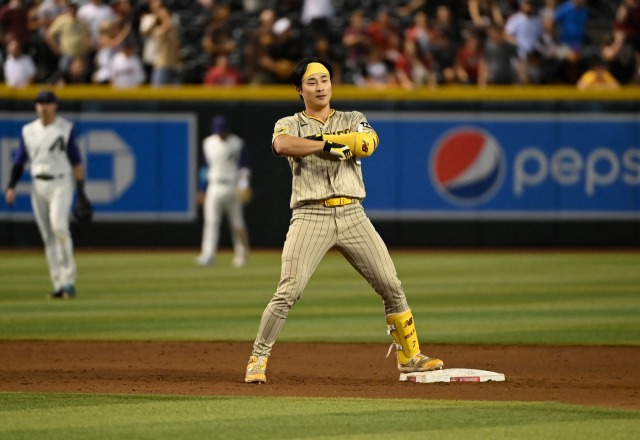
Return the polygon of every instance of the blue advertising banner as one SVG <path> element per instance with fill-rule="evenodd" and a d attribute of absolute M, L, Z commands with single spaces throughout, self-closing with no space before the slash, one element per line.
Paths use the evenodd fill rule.
<path fill-rule="evenodd" d="M 380 137 L 380 145 L 375 154 L 362 160 L 367 196 L 364 205 L 369 216 L 376 219 L 573 219 L 640 219 L 640 121 L 637 115 L 572 114 L 432 113 L 370 113 L 366 116 Z"/>
<path fill-rule="evenodd" d="M 196 130 L 196 118 L 189 114 L 112 114 L 100 114 L 83 113 L 60 115 L 74 123 L 86 170 L 86 191 L 95 208 L 95 220 L 186 220 L 195 218 L 195 172 L 197 164 L 195 136 Z M 4 192 L 10 177 L 13 155 L 18 146 L 22 126 L 34 119 L 35 114 L 0 114 L 0 180 Z M 28 168 L 16 188 L 17 196 L 15 206 L 9 207 L 2 197 L 0 204 L 0 218 L 32 218 L 30 198 L 31 184 Z"/>

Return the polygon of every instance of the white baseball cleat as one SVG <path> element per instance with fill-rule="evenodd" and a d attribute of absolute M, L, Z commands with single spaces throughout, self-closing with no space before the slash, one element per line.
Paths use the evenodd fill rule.
<path fill-rule="evenodd" d="M 202 266 L 209 266 L 213 265 L 214 262 L 212 257 L 207 257 L 200 255 L 201 256 L 197 257 L 195 261 L 197 265 Z"/>
<path fill-rule="evenodd" d="M 245 257 L 243 257 L 235 256 L 232 261 L 232 265 L 236 268 L 239 268 L 245 266 L 247 263 L 247 261 Z"/>

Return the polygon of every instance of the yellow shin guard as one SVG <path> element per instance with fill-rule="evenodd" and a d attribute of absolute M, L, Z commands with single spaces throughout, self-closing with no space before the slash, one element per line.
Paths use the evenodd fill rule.
<path fill-rule="evenodd" d="M 398 359 L 401 363 L 406 363 L 414 356 L 420 352 L 418 340 L 414 321 L 411 310 L 407 310 L 405 313 L 388 315 L 386 318 L 388 326 L 388 334 L 392 335 L 397 349 Z"/>

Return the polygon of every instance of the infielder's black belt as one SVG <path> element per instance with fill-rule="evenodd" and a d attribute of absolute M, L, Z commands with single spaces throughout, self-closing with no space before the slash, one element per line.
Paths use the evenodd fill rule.
<path fill-rule="evenodd" d="M 57 175 L 57 176 L 46 174 L 40 174 L 35 176 L 36 180 L 37 179 L 48 181 L 53 180 L 57 178 L 61 178 L 64 177 L 64 174 Z"/>
<path fill-rule="evenodd" d="M 361 201 L 361 199 L 354 198 L 340 197 L 331 198 L 320 200 L 306 202 L 306 204 L 310 204 L 317 205 L 315 204 L 324 205 L 327 207 L 336 207 L 356 203 Z"/>

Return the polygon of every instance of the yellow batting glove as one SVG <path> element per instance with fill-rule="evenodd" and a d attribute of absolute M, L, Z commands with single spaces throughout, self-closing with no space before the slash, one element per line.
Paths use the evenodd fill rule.
<path fill-rule="evenodd" d="M 353 153 L 350 148 L 346 145 L 335 143 L 331 141 L 326 141 L 323 150 L 337 157 L 342 161 L 350 159 L 353 157 Z"/>

